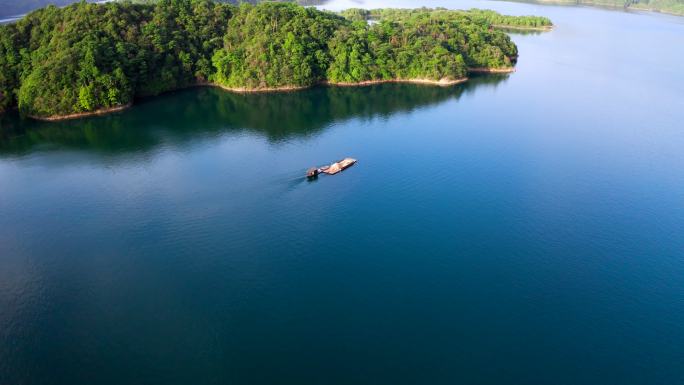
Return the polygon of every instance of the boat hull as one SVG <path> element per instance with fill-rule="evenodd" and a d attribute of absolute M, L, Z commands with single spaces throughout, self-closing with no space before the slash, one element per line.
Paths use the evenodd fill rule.
<path fill-rule="evenodd" d="M 350 167 L 356 163 L 356 159 L 350 158 L 345 158 L 326 167 L 320 169 L 321 172 L 331 175 L 334 175 Z"/>

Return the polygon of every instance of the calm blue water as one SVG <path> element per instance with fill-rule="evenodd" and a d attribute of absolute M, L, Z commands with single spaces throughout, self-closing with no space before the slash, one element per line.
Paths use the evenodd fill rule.
<path fill-rule="evenodd" d="M 549 15 L 558 27 L 548 34 L 512 35 L 521 52 L 517 72 L 509 76 L 483 77 L 453 88 L 406 85 L 320 89 L 273 95 L 235 95 L 212 89 L 188 90 L 141 102 L 129 111 L 107 117 L 48 124 L 3 117 L 0 133 L 0 384 L 668 384 L 684 383 L 684 76 L 684 19 L 658 15 L 615 12 L 579 7 L 546 7 L 509 3 L 459 3 L 459 7 L 484 6 L 513 14 Z M 347 156 L 360 162 L 342 174 L 309 183 L 302 178 L 305 169 Z M 453 2 L 424 1 L 410 4 L 455 6 Z"/>

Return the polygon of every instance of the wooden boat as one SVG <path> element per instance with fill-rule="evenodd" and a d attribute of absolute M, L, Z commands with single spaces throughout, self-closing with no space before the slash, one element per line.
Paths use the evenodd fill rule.
<path fill-rule="evenodd" d="M 350 167 L 355 164 L 358 160 L 351 158 L 346 158 L 331 164 L 330 166 L 325 166 L 318 168 L 312 168 L 307 171 L 307 177 L 311 179 L 317 177 L 321 173 L 325 173 L 331 175 L 336 174 Z"/>

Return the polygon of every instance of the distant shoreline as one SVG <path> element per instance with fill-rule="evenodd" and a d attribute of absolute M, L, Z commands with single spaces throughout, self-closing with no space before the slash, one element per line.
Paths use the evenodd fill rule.
<path fill-rule="evenodd" d="M 502 25 L 496 24 L 492 24 L 492 27 L 504 30 L 508 30 L 531 31 L 542 31 L 547 32 L 553 30 L 554 26 L 553 25 L 547 26 L 534 27 L 518 26 Z"/>
<path fill-rule="evenodd" d="M 423 84 L 446 87 L 464 83 L 470 79 L 467 77 L 456 79 L 444 79 L 436 80 L 419 78 L 405 79 L 388 79 L 372 80 L 357 82 L 336 82 L 324 81 L 308 86 L 293 86 L 271 87 L 258 88 L 230 87 L 214 83 L 204 82 L 200 82 L 178 89 L 197 87 L 215 87 L 229 92 L 246 94 L 255 93 L 292 92 L 319 86 L 356 87 L 390 83 L 400 83 Z M 40 121 L 48 121 L 52 122 L 78 119 L 88 117 L 104 115 L 125 110 L 133 105 L 133 102 L 123 105 L 86 112 L 62 115 L 53 115 L 45 117 L 30 115 L 27 117 Z M 515 71 L 514 67 L 506 68 L 468 68 L 469 73 L 493 74 L 502 73 L 510 73 Z"/>
<path fill-rule="evenodd" d="M 684 10 L 678 10 L 656 9 L 649 7 L 646 5 L 638 3 L 626 6 L 617 4 L 605 4 L 593 2 L 579 2 L 571 0 L 496 0 L 499 1 L 505 1 L 517 3 L 542 5 L 557 6 L 577 6 L 594 8 L 620 11 L 618 10 L 630 11 L 649 12 L 675 16 L 684 17 Z"/>

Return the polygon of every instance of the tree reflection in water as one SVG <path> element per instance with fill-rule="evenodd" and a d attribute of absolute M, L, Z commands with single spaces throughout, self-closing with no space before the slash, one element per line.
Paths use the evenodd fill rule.
<path fill-rule="evenodd" d="M 362 87 L 318 87 L 302 91 L 275 93 L 237 94 L 213 88 L 200 88 L 184 90 L 137 102 L 131 109 L 111 115 L 59 122 L 40 122 L 23 118 L 11 113 L 0 118 L 0 156 L 19 156 L 37 152 L 63 149 L 110 154 L 150 151 L 163 142 L 183 143 L 203 135 L 218 135 L 233 131 L 244 130 L 261 135 L 274 142 L 317 134 L 332 124 L 354 118 L 365 119 L 385 117 L 450 100 L 483 86 L 495 86 L 506 79 L 507 75 L 476 76 L 467 83 L 451 87 L 407 84 L 384 84 Z"/>

